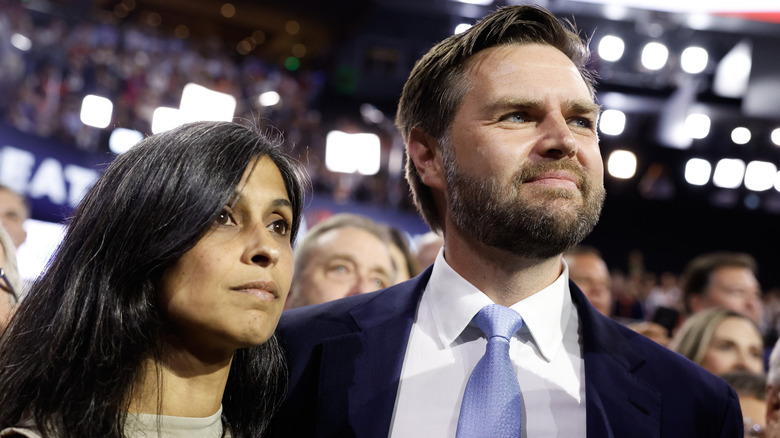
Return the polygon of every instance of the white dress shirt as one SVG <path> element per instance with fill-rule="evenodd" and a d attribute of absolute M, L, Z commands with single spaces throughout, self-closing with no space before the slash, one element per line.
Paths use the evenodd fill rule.
<path fill-rule="evenodd" d="M 418 308 L 406 352 L 390 432 L 391 438 L 451 438 L 455 436 L 462 397 L 470 374 L 485 351 L 486 341 L 484 335 L 471 321 L 481 308 L 492 303 L 490 299 L 458 274 L 446 263 L 441 249 Z M 510 357 L 516 370 L 523 399 L 523 438 L 552 437 L 573 438 L 586 436 L 584 365 L 579 337 L 579 318 L 571 299 L 568 283 L 568 268 L 564 262 L 564 271 L 553 284 L 512 306 L 526 322 L 510 341 Z"/>

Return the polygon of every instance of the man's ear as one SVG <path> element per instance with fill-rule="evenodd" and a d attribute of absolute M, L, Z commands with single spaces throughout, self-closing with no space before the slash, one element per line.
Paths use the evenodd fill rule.
<path fill-rule="evenodd" d="M 415 126 L 410 132 L 408 142 L 409 154 L 422 181 L 427 186 L 444 191 L 444 179 L 445 177 L 439 142 Z"/>

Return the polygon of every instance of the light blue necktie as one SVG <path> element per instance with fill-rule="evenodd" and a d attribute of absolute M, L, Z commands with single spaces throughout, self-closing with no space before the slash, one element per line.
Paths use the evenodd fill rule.
<path fill-rule="evenodd" d="M 479 437 L 502 438 L 517 438 L 521 437 L 522 411 L 522 398 L 516 373 L 509 357 L 509 342 L 514 333 L 522 327 L 523 321 L 519 314 L 510 308 L 495 304 L 483 307 L 474 318 L 475 324 L 484 332 L 488 339 L 485 354 L 477 364 L 467 382 L 459 416 L 456 438 L 475 438 Z"/>

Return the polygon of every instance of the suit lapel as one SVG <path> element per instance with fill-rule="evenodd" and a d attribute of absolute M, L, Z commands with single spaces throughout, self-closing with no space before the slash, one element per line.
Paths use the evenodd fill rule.
<path fill-rule="evenodd" d="M 639 438 L 660 437 L 661 394 L 634 374 L 644 365 L 645 361 L 635 350 L 615 323 L 597 312 L 590 304 L 577 286 L 570 282 L 572 298 L 578 310 L 583 340 L 583 357 L 585 366 L 587 434 L 590 437 L 618 437 L 629 436 Z"/>
<path fill-rule="evenodd" d="M 357 331 L 341 336 L 328 339 L 323 343 L 318 406 L 318 436 L 387 436 L 394 409 L 403 362 L 411 329 L 418 304 L 431 272 L 430 268 L 417 278 L 379 293 L 367 303 L 354 309 L 350 313 L 357 327 Z M 345 411 L 349 418 L 343 418 Z"/>

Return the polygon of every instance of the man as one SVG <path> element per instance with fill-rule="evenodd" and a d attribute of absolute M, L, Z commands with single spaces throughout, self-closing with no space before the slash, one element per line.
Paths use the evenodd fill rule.
<path fill-rule="evenodd" d="M 757 265 L 753 257 L 745 253 L 716 252 L 701 255 L 690 261 L 684 270 L 682 286 L 685 304 L 689 313 L 694 313 L 712 307 L 722 307 L 745 315 L 759 326 L 763 315 L 760 286 L 756 277 Z"/>
<path fill-rule="evenodd" d="M 27 234 L 23 227 L 24 221 L 29 218 L 29 210 L 25 200 L 22 196 L 7 186 L 0 185 L 0 221 L 12 239 L 16 248 L 20 247 L 26 238 Z"/>
<path fill-rule="evenodd" d="M 495 437 L 691 437 L 736 436 L 742 427 L 736 395 L 728 385 L 686 360 L 598 313 L 574 284 L 570 282 L 561 255 L 588 234 L 598 219 L 604 195 L 603 172 L 596 131 L 598 111 L 589 74 L 584 66 L 589 52 L 578 36 L 541 7 L 515 6 L 500 9 L 470 28 L 439 43 L 415 65 L 399 102 L 397 122 L 407 145 L 407 175 L 419 210 L 433 231 L 441 231 L 446 243 L 433 265 L 417 278 L 377 293 L 294 311 L 282 317 L 278 331 L 291 363 L 288 397 L 272 423 L 271 436 L 442 437 L 490 436 Z M 473 380 L 480 382 L 493 378 L 483 365 L 501 362 L 502 369 L 495 378 L 508 385 L 507 374 L 521 393 L 489 392 L 477 401 L 494 406 L 494 400 L 509 394 L 504 420 L 511 421 L 512 432 L 505 432 L 495 422 L 481 432 L 479 427 L 502 413 L 474 417 L 475 404 L 463 402 Z M 509 325 L 516 329 L 518 314 L 523 327 L 505 339 L 504 353 L 483 335 L 494 328 L 480 329 L 485 310 L 516 315 Z"/>
<path fill-rule="evenodd" d="M 590 246 L 580 245 L 565 254 L 564 258 L 568 265 L 569 277 L 581 290 L 592 305 L 602 314 L 609 317 L 611 313 L 612 304 L 611 281 L 610 274 L 606 264 L 598 250 Z"/>
<path fill-rule="evenodd" d="M 390 253 L 390 237 L 386 228 L 363 216 L 343 213 L 335 215 L 319 223 L 310 229 L 301 243 L 296 247 L 295 258 L 295 272 L 286 308 L 292 308 L 322 303 L 350 296 L 378 290 L 395 284 L 396 269 Z"/>
<path fill-rule="evenodd" d="M 607 317 L 611 316 L 612 305 L 611 278 L 606 264 L 597 248 L 585 245 L 578 245 L 563 256 L 567 263 L 569 272 L 569 279 L 577 285 L 594 308 Z M 629 328 L 665 346 L 669 345 L 670 339 L 667 329 L 655 322 L 636 320 L 621 321 Z"/>

